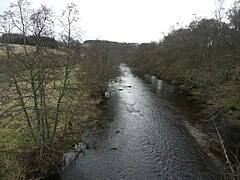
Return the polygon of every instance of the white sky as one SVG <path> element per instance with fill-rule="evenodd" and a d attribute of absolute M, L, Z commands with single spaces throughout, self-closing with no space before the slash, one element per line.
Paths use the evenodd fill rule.
<path fill-rule="evenodd" d="M 73 2 L 78 5 L 81 19 L 79 24 L 85 32 L 82 36 L 82 40 L 93 39 L 97 39 L 114 41 L 125 42 L 136 42 L 140 43 L 144 42 L 157 41 L 163 37 L 163 32 L 166 33 L 170 31 L 170 28 L 178 23 L 181 25 L 186 25 L 194 19 L 193 13 L 198 15 L 196 16 L 207 17 L 214 17 L 214 12 L 216 8 L 215 4 L 215 0 L 29 0 L 36 9 L 40 4 L 44 4 L 52 8 L 56 14 L 60 14 L 66 5 L 68 3 Z M 10 2 L 14 2 L 17 0 L 0 0 L 0 13 L 9 6 Z M 234 0 L 225 0 L 226 10 L 232 6 Z"/>

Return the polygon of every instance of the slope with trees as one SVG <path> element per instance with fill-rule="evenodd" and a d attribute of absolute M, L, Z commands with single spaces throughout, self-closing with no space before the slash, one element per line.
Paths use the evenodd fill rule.
<path fill-rule="evenodd" d="M 11 179 L 28 178 L 34 178 L 43 176 L 49 173 L 49 171 L 55 171 L 62 162 L 62 155 L 65 149 L 69 149 L 72 145 L 81 139 L 81 135 L 87 128 L 91 131 L 96 131 L 96 120 L 99 113 L 95 106 L 101 96 L 100 89 L 104 88 L 107 82 L 113 75 L 117 69 L 109 68 L 117 62 L 112 56 L 118 56 L 115 49 L 111 43 L 106 43 L 86 48 L 76 40 L 80 37 L 79 20 L 79 13 L 76 5 L 72 3 L 67 5 L 60 18 L 56 18 L 52 10 L 44 5 L 42 5 L 36 10 L 32 9 L 30 3 L 26 0 L 18 0 L 15 4 L 11 4 L 9 10 L 4 12 L 0 17 L 1 44 L 0 75 L 1 79 L 0 94 L 0 116 L 1 132 L 0 149 L 1 153 L 0 162 L 1 178 L 7 177 Z M 58 20 L 61 25 L 61 42 L 57 42 L 52 38 L 54 34 L 54 25 Z M 104 74 L 103 78 L 96 81 L 95 73 L 99 78 Z M 94 93 L 95 99 L 91 98 Z"/>
<path fill-rule="evenodd" d="M 232 9 L 227 12 L 227 20 L 223 21 L 223 6 L 218 7 L 216 19 L 197 18 L 191 22 L 188 26 L 174 29 L 158 42 L 139 44 L 131 59 L 128 63 L 144 72 L 155 75 L 161 78 L 179 86 L 195 98 L 201 101 L 208 106 L 208 114 L 212 115 L 210 120 L 214 119 L 213 124 L 220 119 L 218 115 L 221 114 L 239 125 L 240 115 L 240 62 L 239 58 L 240 28 L 240 1 L 236 1 Z M 238 152 L 240 142 L 236 140 L 235 148 L 236 152 L 228 152 L 226 145 L 221 136 L 220 132 L 215 125 L 220 141 L 220 148 L 226 158 L 228 168 L 232 174 L 238 173 L 236 176 L 239 176 L 239 163 L 240 156 Z M 239 138 L 239 128 L 236 127 L 236 134 Z M 222 129 L 220 131 L 228 131 L 229 129 Z M 229 162 L 235 162 L 234 165 Z"/>
<path fill-rule="evenodd" d="M 240 65 L 239 56 L 239 31 L 237 28 L 237 24 L 234 24 L 236 16 L 231 13 L 229 17 L 231 23 L 224 23 L 214 19 L 202 19 L 191 22 L 188 27 L 173 30 L 158 43 L 152 43 L 140 44 L 135 52 L 134 57 L 129 63 L 148 73 L 153 74 L 180 85 L 193 95 L 196 95 L 208 104 L 213 105 L 217 108 L 223 107 L 225 111 L 236 119 L 240 119 L 240 101 L 239 103 L 240 93 L 239 91 L 240 87 L 239 69 Z"/>

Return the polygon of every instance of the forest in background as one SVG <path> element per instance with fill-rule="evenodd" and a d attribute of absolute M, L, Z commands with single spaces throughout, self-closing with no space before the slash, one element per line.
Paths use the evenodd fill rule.
<path fill-rule="evenodd" d="M 212 114 L 223 113 L 234 119 L 240 120 L 240 63 L 239 59 L 240 51 L 240 1 L 236 1 L 232 9 L 225 13 L 221 4 L 217 10 L 215 19 L 197 18 L 191 22 L 188 26 L 174 29 L 159 42 L 138 44 L 132 43 L 122 43 L 94 40 L 86 41 L 82 43 L 78 42 L 80 32 L 78 11 L 76 4 L 68 4 L 59 20 L 48 7 L 42 6 L 38 9 L 32 9 L 28 1 L 20 0 L 15 4 L 11 4 L 10 11 L 3 12 L 0 17 L 1 38 L 0 51 L 0 116 L 1 134 L 0 149 L 0 169 L 1 173 L 0 178 L 9 177 L 14 179 L 26 177 L 33 178 L 46 175 L 57 168 L 61 163 L 62 154 L 70 149 L 72 145 L 82 139 L 82 134 L 88 130 L 95 134 L 103 125 L 99 117 L 100 111 L 96 108 L 102 101 L 102 97 L 107 87 L 108 83 L 118 75 L 118 66 L 120 62 L 124 62 L 146 73 L 152 74 L 179 86 L 196 98 L 207 104 Z M 54 25 L 58 20 L 62 27 L 61 40 L 57 41 L 53 38 L 54 30 Z M 36 161 L 28 161 L 33 159 L 39 159 Z"/>
<path fill-rule="evenodd" d="M 240 1 L 236 1 L 231 9 L 225 12 L 221 4 L 217 10 L 215 19 L 196 18 L 186 27 L 175 28 L 162 39 L 158 42 L 147 43 L 139 44 L 136 50 L 135 50 L 129 63 L 132 66 L 136 67 L 142 71 L 154 75 L 178 85 L 187 91 L 192 95 L 213 108 L 212 111 L 216 110 L 217 112 L 221 111 L 234 118 L 240 120 Z"/>
<path fill-rule="evenodd" d="M 0 36 L 0 43 L 7 43 L 14 44 L 18 44 L 22 45 L 23 42 L 25 37 L 23 35 L 14 33 L 13 34 L 7 33 L 5 33 Z M 41 36 L 41 40 L 42 46 L 52 48 L 56 48 L 57 46 L 57 42 L 54 37 Z M 34 46 L 36 43 L 37 38 L 33 35 L 26 37 L 26 45 Z"/>
<path fill-rule="evenodd" d="M 51 9 L 42 4 L 38 9 L 32 9 L 31 4 L 26 0 L 19 0 L 15 3 L 10 4 L 9 8 L 0 15 L 0 119 L 0 179 L 24 179 L 44 177 L 57 172 L 63 164 L 63 154 L 71 149 L 75 143 L 84 142 L 83 134 L 94 134 L 103 127 L 103 123 L 100 118 L 101 111 L 98 107 L 103 100 L 103 95 L 107 87 L 109 81 L 118 75 L 118 65 L 125 55 L 125 46 L 119 43 L 104 41 L 89 41 L 84 43 L 80 43 L 81 31 L 79 24 L 79 16 L 78 7 L 72 3 L 67 5 L 60 16 L 57 16 Z M 60 24 L 59 28 L 61 28 L 60 38 L 57 42 L 52 36 L 56 34 L 55 29 L 55 24 Z"/>
<path fill-rule="evenodd" d="M 215 130 L 217 137 L 217 143 L 212 145 L 223 158 L 223 165 L 226 169 L 227 178 L 239 179 L 240 165 L 239 141 L 240 107 L 240 0 L 235 1 L 233 7 L 225 12 L 223 2 L 223 0 L 219 0 L 216 12 L 216 18 L 205 18 L 197 17 L 191 22 L 187 26 L 174 28 L 158 42 L 145 43 L 139 44 L 134 49 L 126 63 L 144 73 L 154 75 L 160 79 L 164 80 L 176 85 L 188 93 L 192 99 L 197 99 L 205 107 L 203 112 L 205 119 L 198 123 L 210 122 Z M 232 131 L 236 140 L 232 145 L 224 141 L 224 132 Z M 221 127 L 216 126 L 219 123 Z M 221 122 L 224 118 L 224 123 Z"/>

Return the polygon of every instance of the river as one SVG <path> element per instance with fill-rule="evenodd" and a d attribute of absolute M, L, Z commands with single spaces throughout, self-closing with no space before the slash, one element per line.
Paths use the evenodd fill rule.
<path fill-rule="evenodd" d="M 118 81 L 110 85 L 111 97 L 106 103 L 106 111 L 103 118 L 109 122 L 109 126 L 97 139 L 97 147 L 94 149 L 90 149 L 67 168 L 62 174 L 62 178 L 68 180 L 73 179 L 101 179 L 105 180 L 112 179 L 134 179 L 138 180 L 155 179 L 220 179 L 219 171 L 213 162 L 202 149 L 187 127 L 187 122 L 196 121 L 200 118 L 198 114 L 201 108 L 194 102 L 188 101 L 185 93 L 173 86 L 150 75 L 140 75 L 133 73 L 131 69 L 125 65 L 120 65 L 121 75 Z"/>

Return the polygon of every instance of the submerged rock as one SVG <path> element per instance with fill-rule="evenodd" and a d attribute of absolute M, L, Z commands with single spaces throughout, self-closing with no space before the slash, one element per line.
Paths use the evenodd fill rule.
<path fill-rule="evenodd" d="M 110 99 L 111 95 L 111 93 L 109 92 L 105 92 L 104 95 L 105 100 L 106 99 Z"/>
<path fill-rule="evenodd" d="M 116 130 L 115 133 L 120 133 L 120 130 Z"/>

